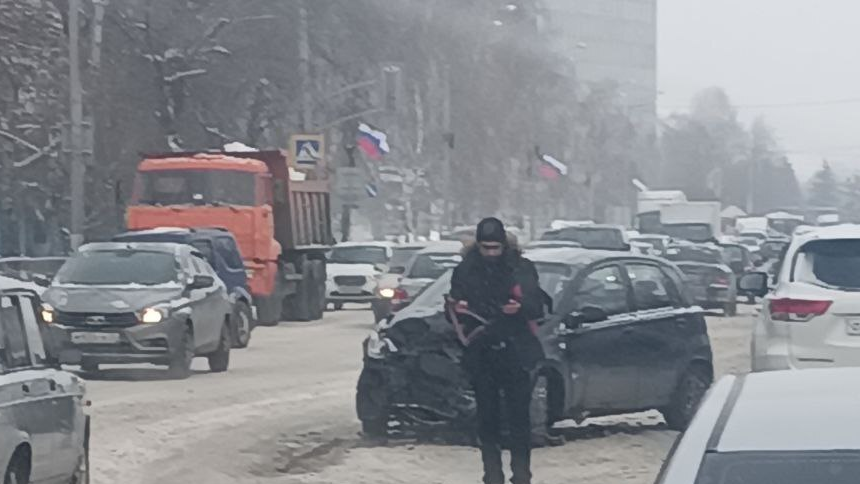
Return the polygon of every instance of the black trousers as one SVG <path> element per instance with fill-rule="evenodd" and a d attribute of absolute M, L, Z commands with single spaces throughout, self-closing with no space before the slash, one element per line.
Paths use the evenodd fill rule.
<path fill-rule="evenodd" d="M 502 411 L 502 400 L 506 413 L 509 435 L 509 447 L 511 455 L 512 484 L 529 484 L 531 480 L 530 462 L 531 458 L 531 432 L 530 417 L 531 383 L 529 373 L 523 368 L 511 344 L 500 343 L 494 344 L 476 342 L 475 346 L 467 348 L 467 364 L 476 396 L 479 438 L 484 470 L 483 483 L 488 484 L 504 484 L 505 478 L 502 464 L 501 445 Z"/>

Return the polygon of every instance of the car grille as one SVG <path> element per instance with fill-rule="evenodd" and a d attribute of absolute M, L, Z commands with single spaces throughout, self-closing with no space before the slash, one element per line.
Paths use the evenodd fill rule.
<path fill-rule="evenodd" d="M 345 276 L 335 276 L 334 281 L 337 285 L 342 286 L 361 286 L 365 285 L 366 281 L 366 276 L 359 276 L 347 275 Z"/>
<path fill-rule="evenodd" d="M 57 311 L 55 319 L 56 323 L 67 326 L 84 327 L 128 327 L 138 324 L 138 319 L 134 313 L 114 313 L 110 314 L 96 313 L 82 313 Z"/>

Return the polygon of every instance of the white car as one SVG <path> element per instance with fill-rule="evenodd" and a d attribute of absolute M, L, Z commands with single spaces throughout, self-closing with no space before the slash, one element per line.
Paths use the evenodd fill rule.
<path fill-rule="evenodd" d="M 83 411 L 85 394 L 84 383 L 79 377 L 52 366 L 40 332 L 39 299 L 35 292 L 3 283 L 0 287 L 0 470 L 3 474 L 3 483 L 89 483 L 89 420 Z"/>
<path fill-rule="evenodd" d="M 372 303 L 378 298 L 377 291 L 379 279 L 382 275 L 388 272 L 388 266 L 393 254 L 393 244 L 386 242 L 349 242 L 339 244 L 333 247 L 328 259 L 327 268 L 326 297 L 327 303 L 333 305 L 336 310 L 341 309 L 344 303 Z"/>
<path fill-rule="evenodd" d="M 724 377 L 711 389 L 688 428 L 676 443 L 656 480 L 656 484 L 855 484 L 860 473 L 860 421 L 856 417 L 860 401 L 854 383 L 860 381 L 860 368 L 839 368 L 796 371 L 784 371 Z"/>
<path fill-rule="evenodd" d="M 795 235 L 785 253 L 773 292 L 767 295 L 767 275 L 763 273 L 747 274 L 740 282 L 742 289 L 764 297 L 760 316 L 754 328 L 751 349 L 753 371 L 850 366 L 860 366 L 860 225 L 840 225 L 827 227 L 816 227 Z"/>

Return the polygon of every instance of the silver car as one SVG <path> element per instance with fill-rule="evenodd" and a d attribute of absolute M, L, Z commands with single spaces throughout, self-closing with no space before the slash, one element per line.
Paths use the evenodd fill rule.
<path fill-rule="evenodd" d="M 0 469 L 3 473 L 3 484 L 46 483 L 89 483 L 89 419 L 84 412 L 84 383 L 80 378 L 70 373 L 51 367 L 40 333 L 39 300 L 34 292 L 17 288 L 0 286 Z"/>
<path fill-rule="evenodd" d="M 169 366 L 172 377 L 181 378 L 189 377 L 192 358 L 205 355 L 213 372 L 227 371 L 232 340 L 230 325 L 231 304 L 225 285 L 202 255 L 189 245 L 166 243 L 96 243 L 86 245 L 63 266 L 44 295 L 43 319 L 47 322 L 52 345 L 57 348 L 61 364 L 81 364 L 85 372 L 97 372 L 100 364 L 127 364 L 146 363 Z"/>

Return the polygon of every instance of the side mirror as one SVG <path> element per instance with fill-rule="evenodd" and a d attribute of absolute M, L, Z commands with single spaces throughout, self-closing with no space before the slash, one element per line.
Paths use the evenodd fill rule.
<path fill-rule="evenodd" d="M 51 279 L 44 275 L 40 274 L 36 274 L 32 276 L 32 281 L 37 285 L 41 287 L 49 287 L 51 284 Z"/>
<path fill-rule="evenodd" d="M 382 263 L 378 263 L 374 265 L 375 269 L 383 273 L 385 273 L 389 272 L 389 266 L 386 264 Z"/>
<path fill-rule="evenodd" d="M 190 290 L 199 289 L 203 289 L 208 288 L 213 286 L 215 282 L 213 276 L 201 275 L 195 275 L 191 282 L 187 287 Z"/>
<path fill-rule="evenodd" d="M 752 272 L 743 275 L 737 282 L 737 286 L 739 291 L 744 293 L 753 295 L 759 297 L 764 297 L 768 292 L 768 275 L 763 272 Z"/>

